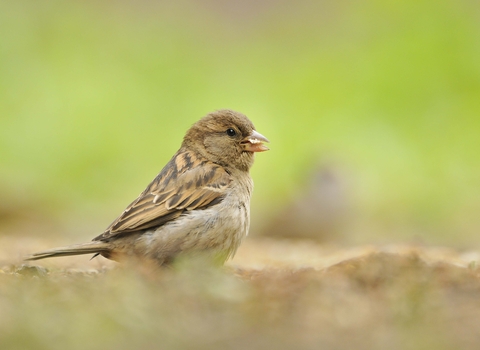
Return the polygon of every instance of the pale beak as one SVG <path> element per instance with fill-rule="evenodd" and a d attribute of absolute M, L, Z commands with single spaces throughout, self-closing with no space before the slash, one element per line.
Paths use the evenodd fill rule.
<path fill-rule="evenodd" d="M 256 131 L 254 130 L 251 134 L 244 139 L 241 143 L 243 146 L 245 151 L 254 152 L 263 152 L 269 150 L 269 148 L 263 144 L 264 142 L 269 143 L 269 140 L 265 137 Z"/>

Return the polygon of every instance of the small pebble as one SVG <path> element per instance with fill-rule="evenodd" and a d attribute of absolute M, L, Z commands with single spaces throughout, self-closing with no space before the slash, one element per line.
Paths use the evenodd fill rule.
<path fill-rule="evenodd" d="M 48 271 L 46 268 L 38 266 L 24 265 L 19 266 L 21 267 L 16 268 L 14 272 L 17 274 L 25 276 L 35 277 L 43 277 L 48 275 Z"/>

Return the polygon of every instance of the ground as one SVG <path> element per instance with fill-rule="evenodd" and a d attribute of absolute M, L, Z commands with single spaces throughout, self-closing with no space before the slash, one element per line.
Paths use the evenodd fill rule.
<path fill-rule="evenodd" d="M 460 252 L 449 248 L 399 245 L 350 247 L 327 245 L 305 240 L 301 241 L 249 238 L 234 259 L 220 270 L 188 262 L 154 274 L 120 266 L 100 257 L 91 261 L 88 256 L 45 260 L 26 264 L 19 258 L 24 254 L 51 246 L 56 242 L 47 242 L 2 238 L 2 267 L 0 271 L 0 337 L 3 349 L 81 349 L 130 349 L 134 347 L 170 349 L 243 349 L 247 348 L 308 349 L 480 349 L 480 277 L 476 264 L 479 259 L 479 252 Z"/>

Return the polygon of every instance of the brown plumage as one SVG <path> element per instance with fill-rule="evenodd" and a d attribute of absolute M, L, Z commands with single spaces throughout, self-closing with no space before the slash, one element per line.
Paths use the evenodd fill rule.
<path fill-rule="evenodd" d="M 197 122 L 187 131 L 181 147 L 158 175 L 147 187 L 102 234 L 94 238 L 92 242 L 54 249 L 33 254 L 26 260 L 35 260 L 49 257 L 84 254 L 100 254 L 108 258 L 121 261 L 129 257 L 141 260 L 153 261 L 161 265 L 170 262 L 179 255 L 196 252 L 204 252 L 222 262 L 233 255 L 248 231 L 249 223 L 249 205 L 253 184 L 248 172 L 253 163 L 254 153 L 269 150 L 263 143 L 268 141 L 265 137 L 258 133 L 249 119 L 240 113 L 229 110 L 220 110 L 209 114 Z"/>

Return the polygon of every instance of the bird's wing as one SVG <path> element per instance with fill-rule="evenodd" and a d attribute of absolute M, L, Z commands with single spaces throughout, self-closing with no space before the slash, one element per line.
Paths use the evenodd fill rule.
<path fill-rule="evenodd" d="M 225 191 L 231 180 L 230 175 L 220 166 L 199 158 L 187 150 L 180 150 L 171 160 L 160 173 L 139 196 L 136 200 L 131 203 L 124 211 L 102 234 L 93 240 L 106 240 L 117 235 L 160 226 L 178 217 L 186 210 L 202 209 L 220 202 L 223 198 Z"/>

